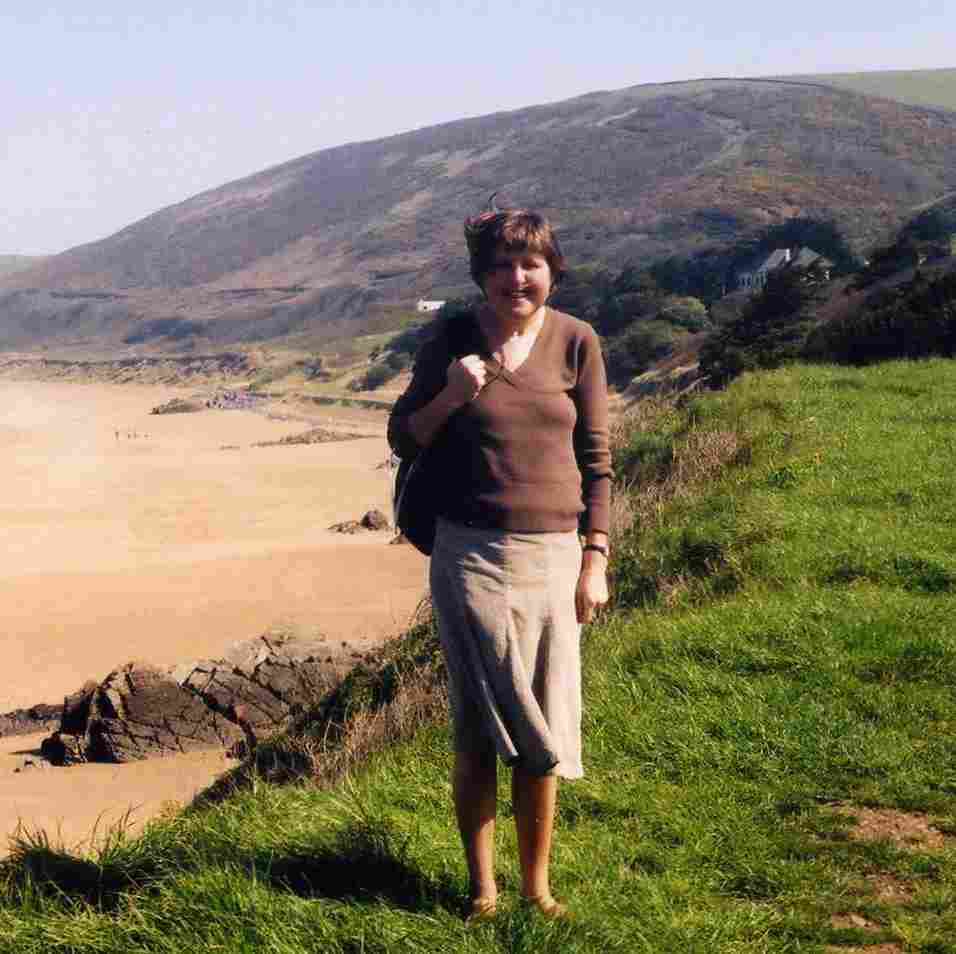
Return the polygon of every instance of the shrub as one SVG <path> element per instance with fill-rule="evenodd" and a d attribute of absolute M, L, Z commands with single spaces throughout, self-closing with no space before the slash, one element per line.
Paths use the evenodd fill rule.
<path fill-rule="evenodd" d="M 663 301 L 658 313 L 658 319 L 691 332 L 698 332 L 711 327 L 706 306 L 699 298 L 688 296 L 668 296 Z"/>
<path fill-rule="evenodd" d="M 700 358 L 701 370 L 716 385 L 724 384 L 746 370 L 774 368 L 801 355 L 813 322 L 808 312 L 820 297 L 819 284 L 811 271 L 799 268 L 789 268 L 771 273 L 763 291 L 750 300 L 739 317 L 723 325 L 708 338 L 701 350 Z"/>
<path fill-rule="evenodd" d="M 806 356 L 821 360 L 831 360 L 844 363 L 863 364 L 895 358 L 922 358 L 934 355 L 950 357 L 956 354 L 956 270 L 930 281 L 918 274 L 912 281 L 876 295 L 850 316 L 818 326 L 808 337 L 805 348 Z"/>
<path fill-rule="evenodd" d="M 370 391 L 380 387 L 398 375 L 399 371 L 383 361 L 374 364 L 362 375 L 350 382 L 349 389 L 353 391 Z"/>
<path fill-rule="evenodd" d="M 637 322 L 629 329 L 609 342 L 606 347 L 606 361 L 609 380 L 616 385 L 626 384 L 635 376 L 646 370 L 651 364 L 670 353 L 679 337 L 672 325 L 662 321 Z"/>

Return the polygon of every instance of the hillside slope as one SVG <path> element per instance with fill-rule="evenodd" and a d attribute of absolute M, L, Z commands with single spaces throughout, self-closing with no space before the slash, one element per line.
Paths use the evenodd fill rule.
<path fill-rule="evenodd" d="M 0 255 L 0 278 L 35 267 L 40 263 L 42 257 L 34 256 L 12 255 Z"/>
<path fill-rule="evenodd" d="M 500 914 L 494 923 L 463 926 L 467 879 L 450 805 L 448 744 L 433 637 L 420 627 L 375 670 L 369 663 L 355 671 L 322 718 L 260 752 L 258 771 L 288 778 L 311 764 L 325 785 L 279 785 L 241 771 L 210 800 L 149 827 L 140 839 L 116 838 L 91 860 L 28 838 L 0 872 L 0 952 L 14 954 L 224 950 L 239 952 L 416 952 L 785 954 L 802 951 L 951 954 L 956 933 L 956 779 L 954 775 L 956 562 L 951 545 L 956 512 L 952 422 L 956 417 L 956 362 L 940 360 L 860 369 L 798 367 L 741 378 L 723 394 L 709 395 L 682 409 L 645 403 L 622 432 L 616 457 L 621 477 L 637 476 L 614 546 L 617 607 L 584 635 L 586 778 L 561 787 L 553 885 L 576 913 L 571 922 L 544 922 L 517 904 L 517 856 L 506 786 L 501 785 Z"/>
<path fill-rule="evenodd" d="M 708 80 L 598 92 L 557 103 L 440 125 L 388 138 L 324 150 L 210 191 L 163 210 L 102 241 L 74 249 L 0 280 L 0 349 L 86 342 L 116 348 L 141 320 L 180 319 L 205 323 L 171 336 L 156 333 L 147 343 L 165 348 L 281 337 L 314 329 L 322 323 L 364 316 L 384 305 L 461 293 L 469 288 L 460 232 L 462 217 L 477 210 L 493 190 L 553 214 L 573 262 L 640 263 L 733 239 L 752 229 L 802 214 L 833 218 L 858 250 L 887 234 L 919 206 L 956 189 L 956 116 L 845 91 L 791 82 Z"/>
<path fill-rule="evenodd" d="M 786 80 L 801 80 L 820 83 L 868 95 L 881 97 L 916 106 L 956 111 L 956 68 L 927 70 L 892 70 L 857 73 L 837 73 L 831 74 L 797 75 L 780 78 Z"/>

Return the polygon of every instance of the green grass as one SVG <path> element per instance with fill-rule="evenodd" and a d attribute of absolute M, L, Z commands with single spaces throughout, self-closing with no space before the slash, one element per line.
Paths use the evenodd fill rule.
<path fill-rule="evenodd" d="M 26 269 L 38 264 L 43 260 L 43 256 L 4 255 L 0 255 L 0 278 Z"/>
<path fill-rule="evenodd" d="M 956 832 L 956 559 L 954 555 L 956 362 L 937 361 L 866 368 L 798 367 L 743 377 L 727 390 L 665 413 L 656 441 L 634 436 L 620 458 L 645 481 L 663 481 L 701 431 L 735 432 L 739 449 L 721 475 L 671 499 L 655 520 L 645 517 L 618 540 L 619 603 L 584 639 L 586 778 L 562 787 L 554 863 L 554 889 L 577 913 L 570 924 L 547 924 L 509 903 L 495 923 L 467 929 L 461 921 L 467 881 L 450 809 L 446 728 L 429 723 L 405 742 L 382 751 L 334 787 L 261 783 L 152 825 L 138 838 L 118 838 L 94 858 L 77 859 L 37 841 L 25 845 L 1 873 L 0 952 L 444 952 L 673 952 L 681 954 L 850 951 L 865 943 L 894 943 L 901 952 L 956 953 L 956 842 L 921 851 L 851 837 L 855 811 L 867 805 L 928 814 L 942 832 Z M 499 881 L 510 899 L 518 889 L 517 861 L 506 786 L 502 785 Z M 870 933 L 832 917 L 861 914 L 875 927 Z M 895 902 L 878 894 L 880 878 L 904 891 Z M 627 573 L 641 575 L 646 585 L 626 588 Z M 365 683 L 358 706 L 376 704 Z"/>
<path fill-rule="evenodd" d="M 788 79 L 803 79 L 857 92 L 896 100 L 909 105 L 956 110 L 956 69 L 939 69 L 905 71 L 901 70 L 876 71 L 861 73 L 818 74 L 802 76 L 780 77 Z"/>

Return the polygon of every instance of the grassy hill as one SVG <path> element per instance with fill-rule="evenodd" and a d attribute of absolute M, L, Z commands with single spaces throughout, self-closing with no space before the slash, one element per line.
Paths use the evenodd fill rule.
<path fill-rule="evenodd" d="M 8 255 L 0 255 L 0 278 L 20 272 L 35 266 L 42 262 L 42 257 L 34 256 Z"/>
<path fill-rule="evenodd" d="M 790 80 L 798 79 L 825 84 L 871 96 L 883 97 L 910 105 L 956 111 L 956 68 L 904 71 L 898 70 L 850 73 L 821 74 L 785 77 Z"/>
<path fill-rule="evenodd" d="M 270 340 L 317 342 L 362 323 L 421 298 L 448 298 L 470 289 L 461 234 L 461 219 L 477 210 L 495 189 L 507 200 L 539 207 L 555 217 L 572 263 L 646 266 L 655 260 L 737 242 L 768 225 L 810 215 L 834 221 L 857 254 L 887 236 L 919 208 L 956 189 L 956 115 L 804 82 L 714 79 L 595 92 L 574 99 L 435 126 L 387 138 L 323 150 L 198 195 L 132 224 L 109 238 L 50 257 L 36 267 L 0 279 L 0 348 L 23 351 L 42 346 L 119 352 L 211 350 Z"/>
<path fill-rule="evenodd" d="M 0 951 L 7 952 L 343 952 L 681 952 L 685 954 L 855 952 L 872 943 L 881 954 L 956 952 L 956 741 L 956 629 L 954 422 L 956 418 L 956 362 L 937 360 L 857 369 L 797 366 L 740 378 L 725 392 L 702 397 L 682 408 L 644 401 L 620 427 L 616 457 L 619 475 L 632 489 L 617 492 L 615 547 L 616 606 L 584 638 L 586 778 L 561 790 L 554 886 L 577 914 L 569 924 L 544 923 L 511 904 L 495 923 L 466 929 L 461 920 L 467 882 L 451 814 L 446 731 L 436 716 L 441 682 L 428 629 L 416 630 L 380 671 L 357 671 L 339 696 L 332 715 L 259 755 L 263 773 L 314 757 L 321 784 L 256 782 L 153 825 L 138 839 L 117 838 L 98 856 L 84 861 L 29 838 L 0 871 Z M 512 825 L 500 831 L 501 885 L 514 898 L 518 869 Z"/>

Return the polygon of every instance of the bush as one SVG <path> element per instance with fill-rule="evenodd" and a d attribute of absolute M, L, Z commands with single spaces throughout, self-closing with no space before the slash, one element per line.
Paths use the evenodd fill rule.
<path fill-rule="evenodd" d="M 698 332 L 708 329 L 711 325 L 706 306 L 700 299 L 690 296 L 669 296 L 664 299 L 658 312 L 658 319 L 691 332 Z"/>
<path fill-rule="evenodd" d="M 350 382 L 349 389 L 353 391 L 369 391 L 374 390 L 396 377 L 400 372 L 385 361 L 374 364 L 362 375 Z"/>
<path fill-rule="evenodd" d="M 801 355 L 813 322 L 808 312 L 820 296 L 820 285 L 809 270 L 797 268 L 789 268 L 771 273 L 762 292 L 750 300 L 739 317 L 722 326 L 709 337 L 701 350 L 700 359 L 701 370 L 714 385 L 723 385 L 746 370 L 774 368 Z"/>
<path fill-rule="evenodd" d="M 628 383 L 632 378 L 646 370 L 651 364 L 667 355 L 673 350 L 678 336 L 672 325 L 662 321 L 637 322 L 628 330 L 608 343 L 606 347 L 606 363 L 609 380 L 614 384 L 621 385 Z"/>
<path fill-rule="evenodd" d="M 818 326 L 807 339 L 805 350 L 808 357 L 845 363 L 862 364 L 896 358 L 922 358 L 934 355 L 949 357 L 956 355 L 956 271 L 952 271 L 935 280 L 930 280 L 918 275 L 910 282 L 875 296 L 850 317 Z"/>

